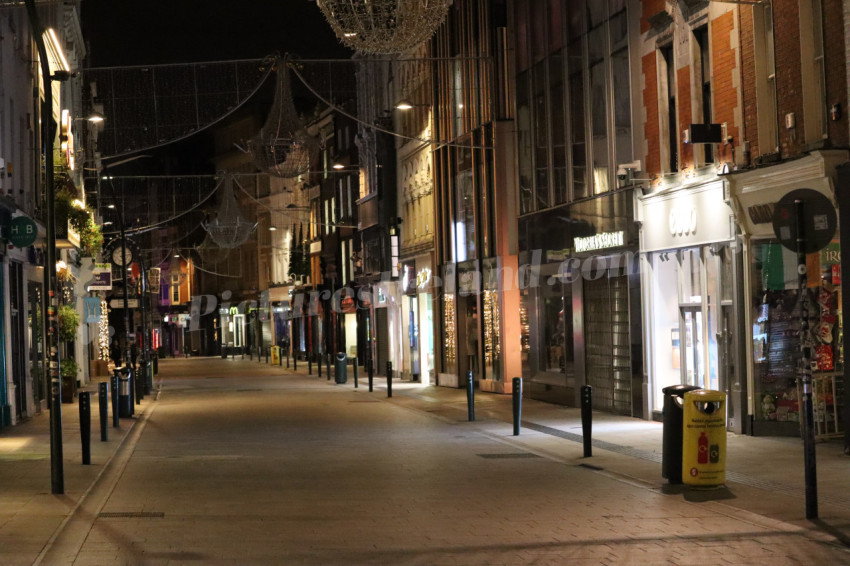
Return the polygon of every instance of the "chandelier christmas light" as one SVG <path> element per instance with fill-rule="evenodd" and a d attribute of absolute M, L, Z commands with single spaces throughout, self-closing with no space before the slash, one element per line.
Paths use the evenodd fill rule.
<path fill-rule="evenodd" d="M 431 37 L 445 18 L 452 0 L 317 0 L 318 5 L 341 42 L 358 51 L 377 54 L 397 54 L 417 46 Z"/>
<path fill-rule="evenodd" d="M 296 111 L 292 95 L 289 76 L 289 69 L 285 61 L 278 60 L 275 64 L 278 81 L 273 104 L 266 122 L 257 136 L 248 142 L 248 147 L 258 168 L 270 174 L 284 178 L 291 178 L 309 172 L 311 163 L 318 157 L 319 145 L 318 141 L 307 133 L 303 123 Z"/>
<path fill-rule="evenodd" d="M 234 180 L 232 176 L 227 176 L 223 182 L 220 207 L 213 220 L 202 225 L 214 242 L 219 246 L 226 249 L 235 248 L 246 242 L 258 224 L 250 222 L 243 217 L 233 192 L 233 186 Z"/>

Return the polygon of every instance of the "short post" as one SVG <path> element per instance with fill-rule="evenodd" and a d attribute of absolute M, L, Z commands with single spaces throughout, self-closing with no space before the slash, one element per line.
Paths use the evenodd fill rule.
<path fill-rule="evenodd" d="M 108 439 L 108 430 L 107 426 L 108 416 L 108 395 L 107 391 L 108 385 L 106 382 L 100 382 L 98 386 L 99 416 L 101 441 L 106 442 Z"/>
<path fill-rule="evenodd" d="M 517 437 L 520 433 L 521 411 L 522 387 L 522 380 L 519 376 L 512 379 L 512 398 L 513 420 L 513 435 Z"/>
<path fill-rule="evenodd" d="M 91 419 L 90 392 L 79 392 L 79 399 L 80 432 L 82 447 L 82 465 L 90 465 L 91 461 L 91 451 L 90 447 L 91 443 Z"/>
<path fill-rule="evenodd" d="M 295 351 L 293 353 L 293 370 L 296 371 L 297 371 L 297 367 L 298 353 L 299 352 Z M 288 358 L 287 361 L 288 363 Z"/>
<path fill-rule="evenodd" d="M 118 374 L 119 370 L 114 370 L 111 382 L 111 399 L 113 418 L 113 428 L 119 428 L 119 405 L 118 382 Z"/>
<path fill-rule="evenodd" d="M 475 421 L 474 406 L 474 382 L 473 371 L 467 371 L 467 390 L 468 420 L 470 422 Z"/>
<path fill-rule="evenodd" d="M 392 362 L 387 360 L 386 370 L 387 390 L 387 397 L 390 398 L 392 397 L 392 373 L 393 375 Z"/>
<path fill-rule="evenodd" d="M 358 381 L 358 371 L 357 358 L 355 355 L 353 358 L 353 371 L 354 387 L 356 390 L 359 386 Z"/>
<path fill-rule="evenodd" d="M 367 362 L 367 374 L 368 380 L 369 392 L 373 392 L 373 363 L 370 358 Z"/>
<path fill-rule="evenodd" d="M 290 364 L 289 355 L 289 351 L 286 351 L 286 368 L 289 369 Z M 281 363 L 282 365 L 282 362 Z"/>
<path fill-rule="evenodd" d="M 592 387 L 588 385 L 581 386 L 581 414 L 584 457 L 592 457 L 592 439 L 591 435 L 592 423 Z"/>
<path fill-rule="evenodd" d="M 327 372 L 327 380 L 331 380 L 331 366 L 333 354 L 331 352 L 327 352 L 326 354 Z"/>
<path fill-rule="evenodd" d="M 307 354 L 308 368 L 308 375 L 312 375 L 312 352 L 308 352 Z"/>
<path fill-rule="evenodd" d="M 318 368 L 317 367 L 318 377 L 321 378 L 322 376 L 322 356 L 320 353 L 317 360 L 317 364 Z"/>

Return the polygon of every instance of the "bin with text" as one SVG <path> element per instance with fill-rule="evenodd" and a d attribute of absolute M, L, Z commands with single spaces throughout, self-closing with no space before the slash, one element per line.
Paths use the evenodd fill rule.
<path fill-rule="evenodd" d="M 704 390 L 685 392 L 684 400 L 682 478 L 684 484 L 696 486 L 718 486 L 725 484 L 726 436 L 726 394 L 720 391 Z"/>

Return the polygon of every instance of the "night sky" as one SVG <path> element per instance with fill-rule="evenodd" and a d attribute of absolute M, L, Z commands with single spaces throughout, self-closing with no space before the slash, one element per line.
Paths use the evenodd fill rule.
<path fill-rule="evenodd" d="M 351 52 L 341 46 L 314 1 L 308 0 L 147 0 L 143 2 L 129 2 L 125 0 L 83 0 L 82 5 L 83 33 L 89 44 L 89 67 L 156 64 L 260 58 L 275 51 L 297 54 L 303 58 L 349 58 Z"/>

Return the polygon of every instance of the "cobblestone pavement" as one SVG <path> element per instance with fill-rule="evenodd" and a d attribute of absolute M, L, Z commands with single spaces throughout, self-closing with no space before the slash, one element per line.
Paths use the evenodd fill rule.
<path fill-rule="evenodd" d="M 159 395 L 143 400 L 134 419 L 125 419 L 103 444 L 94 421 L 92 466 L 79 465 L 79 425 L 71 406 L 65 405 L 66 495 L 51 496 L 46 415 L 0 432 L 0 564 L 461 564 L 772 564 L 850 564 L 847 538 L 850 510 L 840 484 L 850 460 L 834 454 L 838 447 L 819 445 L 819 461 L 824 477 L 821 522 L 804 521 L 799 478 L 802 474 L 802 449 L 795 439 L 758 439 L 730 436 L 729 479 L 726 488 L 696 491 L 669 485 L 659 477 L 660 427 L 656 424 L 594 413 L 594 457 L 583 458 L 576 410 L 528 401 L 523 404 L 524 427 L 520 436 L 512 436 L 509 397 L 478 394 L 475 423 L 467 422 L 463 391 L 396 383 L 390 400 L 380 379 L 370 394 L 362 375 L 359 389 L 318 378 L 251 361 L 195 358 L 160 363 Z M 791 452 L 783 469 L 763 465 L 766 454 Z"/>

